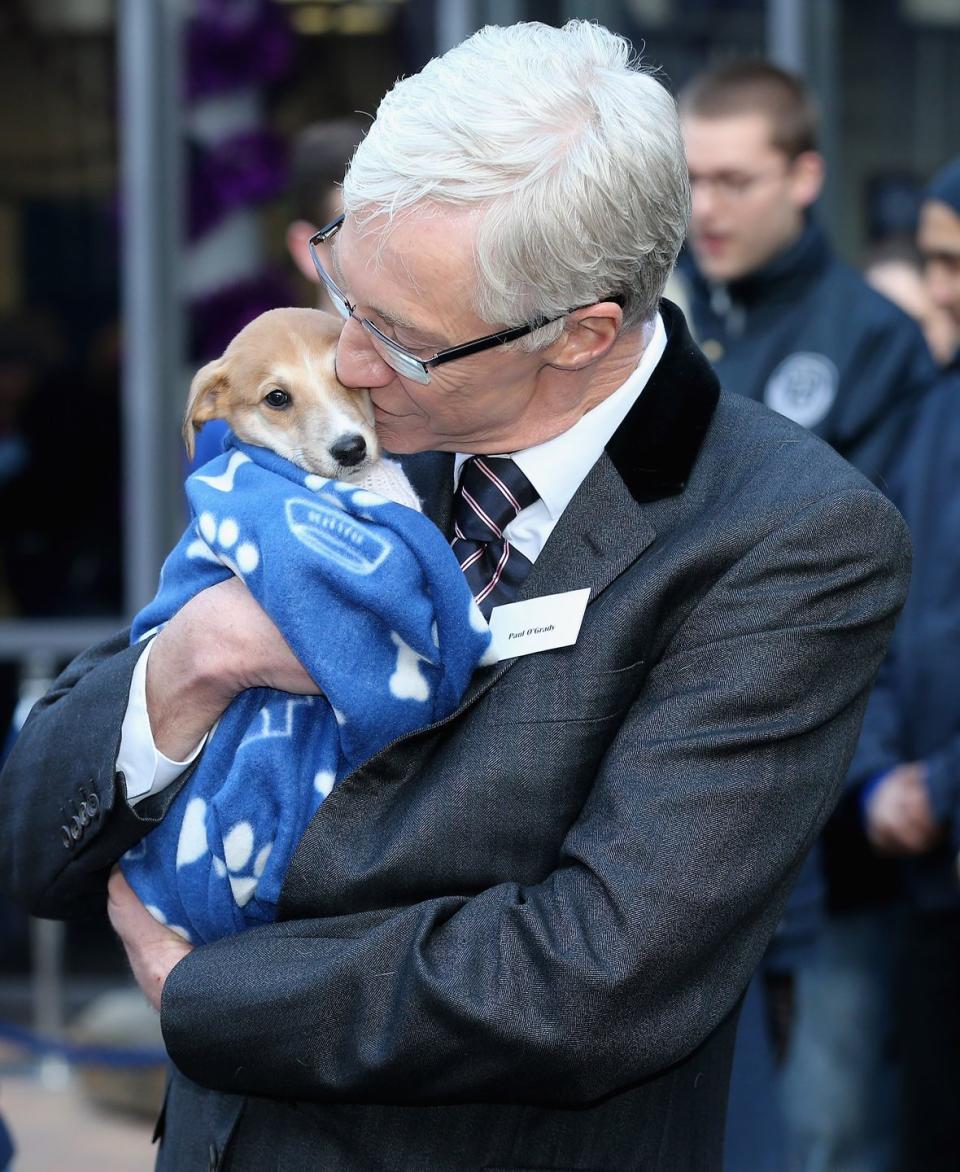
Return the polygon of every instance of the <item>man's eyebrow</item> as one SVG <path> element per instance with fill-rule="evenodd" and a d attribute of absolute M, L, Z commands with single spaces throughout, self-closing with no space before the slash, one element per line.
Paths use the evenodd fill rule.
<path fill-rule="evenodd" d="M 696 171 L 688 169 L 689 178 L 692 182 L 704 178 L 713 180 L 720 179 L 733 179 L 752 178 L 751 172 L 735 167 L 724 167 L 712 172 L 708 171 Z"/>
<path fill-rule="evenodd" d="M 372 303 L 368 303 L 366 308 L 391 325 L 400 327 L 414 332 L 432 340 L 436 340 L 438 336 L 409 320 L 383 309 Z M 338 261 L 338 241 L 335 240 L 332 245 L 331 254 L 333 273 L 338 286 L 342 291 L 345 284 L 343 274 Z"/>
<path fill-rule="evenodd" d="M 960 259 L 960 243 L 954 244 L 943 242 L 936 242 L 926 247 L 921 244 L 918 249 L 924 261 L 945 259 L 955 261 Z"/>

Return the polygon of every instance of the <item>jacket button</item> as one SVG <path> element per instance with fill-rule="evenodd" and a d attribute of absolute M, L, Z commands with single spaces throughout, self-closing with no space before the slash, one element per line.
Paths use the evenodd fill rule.
<path fill-rule="evenodd" d="M 60 829 L 61 831 L 61 840 L 65 848 L 69 849 L 73 845 L 73 840 L 69 829 L 66 825 L 62 825 Z"/>
<path fill-rule="evenodd" d="M 75 815 L 71 817 L 69 825 L 69 834 L 74 841 L 78 841 L 83 832 L 83 827 L 78 816 Z"/>
<path fill-rule="evenodd" d="M 219 1164 L 219 1154 L 215 1143 L 209 1144 L 208 1161 L 209 1172 L 217 1172 Z"/>
<path fill-rule="evenodd" d="M 87 810 L 91 818 L 96 817 L 100 809 L 100 803 L 98 795 L 96 793 L 92 793 L 87 797 L 85 802 Z"/>

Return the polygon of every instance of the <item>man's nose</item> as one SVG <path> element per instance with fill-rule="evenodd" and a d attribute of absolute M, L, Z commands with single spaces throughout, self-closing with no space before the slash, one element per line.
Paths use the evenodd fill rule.
<path fill-rule="evenodd" d="M 715 202 L 712 184 L 699 180 L 695 182 L 691 180 L 691 217 L 701 221 L 713 211 Z"/>
<path fill-rule="evenodd" d="M 352 316 L 346 320 L 339 338 L 335 360 L 336 377 L 344 386 L 355 388 L 373 388 L 385 386 L 396 377 L 396 373 L 379 355 L 373 347 L 365 330 Z"/>

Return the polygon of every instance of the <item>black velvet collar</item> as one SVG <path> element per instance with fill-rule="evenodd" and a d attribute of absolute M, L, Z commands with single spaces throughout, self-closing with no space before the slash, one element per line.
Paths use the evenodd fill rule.
<path fill-rule="evenodd" d="M 607 444 L 605 450 L 636 501 L 649 502 L 683 492 L 719 399 L 719 385 L 713 370 L 691 338 L 681 311 L 671 302 L 663 300 L 660 309 L 667 335 L 667 348 L 638 399 Z M 403 458 L 402 464 L 425 504 L 428 513 L 444 531 L 449 527 L 449 508 L 453 490 L 453 455 L 448 453 L 424 453 Z"/>
<path fill-rule="evenodd" d="M 685 488 L 719 398 L 719 383 L 711 367 L 691 338 L 682 314 L 673 303 L 663 300 L 659 309 L 668 335 L 666 349 L 640 396 L 606 446 L 606 450 L 635 500 L 647 502 L 680 493 Z"/>

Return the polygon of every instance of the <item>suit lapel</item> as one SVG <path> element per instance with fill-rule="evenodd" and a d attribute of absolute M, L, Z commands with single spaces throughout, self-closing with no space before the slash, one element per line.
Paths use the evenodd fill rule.
<path fill-rule="evenodd" d="M 650 545 L 655 535 L 643 509 L 638 508 L 611 459 L 603 453 L 558 521 L 520 590 L 519 600 L 591 586 L 591 602 Z"/>
<path fill-rule="evenodd" d="M 683 492 L 696 460 L 719 398 L 719 386 L 711 368 L 691 339 L 681 312 L 666 300 L 660 306 L 667 333 L 667 348 L 643 391 L 563 513 L 518 594 L 518 601 L 590 586 L 590 604 L 649 547 L 655 536 L 645 505 Z M 403 467 L 424 503 L 424 511 L 447 535 L 451 531 L 454 456 L 446 453 L 426 453 L 405 458 Z M 504 674 L 516 660 L 508 660 L 476 672 L 457 712 L 472 704 Z"/>

